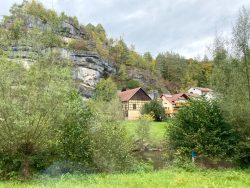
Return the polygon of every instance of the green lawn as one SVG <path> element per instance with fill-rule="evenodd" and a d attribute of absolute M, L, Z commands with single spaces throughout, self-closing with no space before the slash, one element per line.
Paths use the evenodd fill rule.
<path fill-rule="evenodd" d="M 166 122 L 152 122 L 150 126 L 150 139 L 148 141 L 149 143 L 158 145 L 160 142 L 164 140 L 164 136 L 166 131 L 166 127 L 170 124 Z M 135 140 L 137 139 L 136 130 L 137 126 L 139 122 L 137 121 L 123 121 L 121 124 L 126 127 L 127 130 L 129 135 L 131 135 Z"/>
<path fill-rule="evenodd" d="M 245 188 L 250 187 L 250 171 L 231 170 L 219 171 L 211 171 L 213 170 L 189 172 L 179 169 L 173 169 L 171 170 L 167 170 L 148 173 L 126 174 L 113 174 L 105 175 L 107 174 L 89 175 L 66 175 L 61 177 L 55 178 L 51 178 L 42 176 L 36 180 L 31 181 L 26 183 L 14 182 L 0 182 L 0 188 L 36 188 L 40 187 L 45 188 L 85 188 L 168 188 L 166 187 L 175 188 Z"/>

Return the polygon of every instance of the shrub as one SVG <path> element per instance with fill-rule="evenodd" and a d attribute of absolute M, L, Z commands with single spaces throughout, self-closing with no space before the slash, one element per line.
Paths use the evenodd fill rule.
<path fill-rule="evenodd" d="M 93 162 L 96 167 L 99 171 L 105 172 L 126 171 L 129 169 L 133 162 L 133 158 L 131 154 L 132 148 L 132 139 L 128 136 L 125 128 L 119 125 L 119 121 L 121 120 L 122 116 L 121 105 L 117 96 L 108 102 L 97 100 L 90 101 L 91 108 L 95 115 L 94 121 L 91 127 L 91 135 L 93 155 Z"/>
<path fill-rule="evenodd" d="M 73 39 L 75 40 L 71 40 L 68 45 L 69 48 L 74 50 L 78 50 L 89 51 L 87 43 L 82 39 Z"/>
<path fill-rule="evenodd" d="M 33 157 L 38 153 L 47 147 L 54 135 L 54 126 L 57 125 L 59 119 L 65 117 L 65 114 L 63 110 L 67 101 L 68 93 L 73 87 L 70 76 L 70 70 L 68 67 L 62 68 L 49 64 L 42 60 L 37 61 L 29 70 L 25 70 L 20 66 L 14 62 L 10 62 L 4 59 L 1 59 L 0 68 L 0 78 L 2 82 L 1 86 L 2 88 L 0 92 L 4 97 L 0 99 L 0 123 L 1 131 L 5 134 L 0 134 L 0 139 L 6 140 L 4 142 L 0 142 L 0 152 L 10 156 L 14 156 L 16 161 L 21 162 L 20 171 L 24 177 L 28 177 L 31 173 L 31 164 L 33 164 Z"/>
<path fill-rule="evenodd" d="M 222 159 L 231 159 L 235 153 L 235 151 L 237 140 L 237 134 L 229 124 L 225 122 L 223 118 L 222 113 L 216 101 L 210 102 L 203 100 L 199 100 L 197 101 L 192 101 L 189 106 L 187 106 L 180 110 L 173 122 L 173 125 L 169 127 L 168 134 L 168 142 L 170 153 L 173 153 L 173 157 L 176 159 L 186 160 L 191 159 L 191 151 L 194 150 L 200 156 L 207 157 L 211 159 L 221 160 Z"/>
<path fill-rule="evenodd" d="M 96 129 L 92 132 L 93 142 L 93 161 L 99 171 L 103 172 L 107 172 L 124 171 L 128 170 L 132 164 L 132 157 L 131 153 L 132 147 L 131 139 L 128 137 L 125 129 L 116 123 L 112 122 L 106 122 L 95 128 Z"/>
<path fill-rule="evenodd" d="M 83 102 L 80 96 L 76 92 L 72 92 L 68 100 L 67 106 L 65 106 L 66 112 L 66 118 L 63 119 L 62 123 L 57 126 L 56 131 L 56 140 L 53 142 L 56 143 L 56 149 L 60 159 L 63 161 L 67 161 L 89 165 L 91 162 L 91 146 L 89 132 L 90 127 L 89 126 L 93 116 L 90 109 Z"/>
<path fill-rule="evenodd" d="M 139 81 L 135 80 L 131 80 L 127 82 L 127 88 L 132 89 L 140 87 L 140 85 Z"/>
<path fill-rule="evenodd" d="M 145 104 L 142 109 L 142 114 L 148 114 L 152 115 L 155 121 L 162 121 L 165 117 L 165 111 L 162 105 L 158 101 L 154 100 L 150 101 L 150 102 Z"/>
<path fill-rule="evenodd" d="M 138 136 L 140 143 L 140 150 L 143 150 L 145 140 L 148 139 L 149 139 L 150 135 L 150 124 L 152 120 L 153 122 L 153 120 L 152 116 L 148 115 L 142 115 L 139 120 L 139 124 L 137 126 L 136 132 Z"/>
<path fill-rule="evenodd" d="M 117 92 L 117 87 L 116 85 L 111 78 L 107 78 L 109 79 L 105 79 L 99 82 L 96 87 L 95 99 L 100 100 L 107 102 L 112 100 L 116 96 Z"/>

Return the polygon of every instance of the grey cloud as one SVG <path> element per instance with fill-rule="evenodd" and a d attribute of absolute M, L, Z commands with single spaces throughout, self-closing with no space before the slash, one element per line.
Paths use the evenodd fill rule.
<path fill-rule="evenodd" d="M 78 17 L 81 23 L 86 24 L 90 22 L 95 24 L 100 23 L 105 27 L 109 36 L 115 38 L 122 36 L 129 45 L 134 44 L 137 50 L 142 53 L 146 51 L 150 51 L 155 55 L 160 52 L 170 50 L 178 52 L 188 57 L 193 57 L 198 55 L 202 56 L 205 52 L 206 45 L 212 42 L 216 30 L 225 31 L 229 33 L 233 22 L 239 8 L 243 6 L 249 7 L 250 3 L 248 0 L 196 0 L 125 0 L 53 0 L 54 4 L 54 8 L 58 11 L 63 11 L 70 15 L 74 15 Z M 12 0 L 6 1 L 0 0 L 0 11 L 6 13 L 10 5 L 14 2 L 21 2 L 18 0 Z M 52 4 L 52 0 L 39 0 L 51 8 Z"/>

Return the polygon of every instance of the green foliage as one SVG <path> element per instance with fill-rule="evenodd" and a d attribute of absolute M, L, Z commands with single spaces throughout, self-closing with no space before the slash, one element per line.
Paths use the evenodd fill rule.
<path fill-rule="evenodd" d="M 126 80 L 128 76 L 127 73 L 127 69 L 125 65 L 123 64 L 121 65 L 120 65 L 118 73 L 119 79 L 122 81 Z"/>
<path fill-rule="evenodd" d="M 62 161 L 67 161 L 81 163 L 88 166 L 91 161 L 91 154 L 90 137 L 89 126 L 93 116 L 89 108 L 83 102 L 81 98 L 78 93 L 72 92 L 69 98 L 64 110 L 66 111 L 65 118 L 61 121 L 63 122 L 56 127 L 56 140 L 54 140 L 56 151 L 60 157 Z"/>
<path fill-rule="evenodd" d="M 180 81 L 181 77 L 182 74 L 183 76 L 183 72 L 185 69 L 185 59 L 178 54 L 171 53 L 167 52 L 168 53 L 159 54 L 156 59 L 156 60 L 158 63 L 159 69 L 164 79 L 176 81 Z"/>
<path fill-rule="evenodd" d="M 162 121 L 165 117 L 165 111 L 163 107 L 160 102 L 156 101 L 157 100 L 154 100 L 150 101 L 151 102 L 145 104 L 142 109 L 142 114 L 148 114 L 153 116 L 151 117 L 153 117 L 155 121 Z"/>
<path fill-rule="evenodd" d="M 63 110 L 67 101 L 68 92 L 73 88 L 70 75 L 70 70 L 66 67 L 59 67 L 48 64 L 43 60 L 39 61 L 28 70 L 24 70 L 20 65 L 1 58 L 0 67 L 1 86 L 0 111 L 0 126 L 3 132 L 0 137 L 6 141 L 0 143 L 0 153 L 5 153 L 11 156 L 17 156 L 17 160 L 21 161 L 22 165 L 22 172 L 24 176 L 29 176 L 29 166 L 32 161 L 32 156 L 37 152 L 43 148 L 46 148 L 54 134 L 53 128 L 65 114 Z"/>
<path fill-rule="evenodd" d="M 74 39 L 70 41 L 68 45 L 69 48 L 74 50 L 78 50 L 89 51 L 86 41 L 82 39 Z"/>
<path fill-rule="evenodd" d="M 183 187 L 187 188 L 196 187 L 216 187 L 222 188 L 235 187 L 239 187 L 245 188 L 250 186 L 250 181 L 249 183 L 250 175 L 249 170 L 239 170 L 235 169 L 225 170 L 203 170 L 187 171 L 182 169 L 176 168 L 158 171 L 143 172 L 143 171 L 149 167 L 137 167 L 142 168 L 142 172 L 136 170 L 137 173 L 109 174 L 82 175 L 78 174 L 68 174 L 59 177 L 53 178 L 45 176 L 41 176 L 31 181 L 26 182 L 8 181 L 4 181 L 0 182 L 0 187 L 24 188 L 39 187 L 49 188 L 54 187 L 93 187 L 100 188 L 123 187 L 137 187 L 148 188 L 157 187 L 161 188 L 165 187 L 178 188 Z"/>
<path fill-rule="evenodd" d="M 122 117 L 122 107 L 118 97 L 114 97 L 110 102 L 102 101 L 90 101 L 90 107 L 95 114 L 91 129 L 91 135 L 93 154 L 93 162 L 98 170 L 103 172 L 107 172 L 122 171 L 128 170 L 133 163 L 133 158 L 131 154 L 132 146 L 132 142 L 131 138 L 127 134 L 127 132 L 125 128 L 119 125 L 119 121 L 121 121 Z"/>
<path fill-rule="evenodd" d="M 153 116 L 152 118 L 151 116 L 147 114 L 148 115 L 142 115 L 139 120 L 139 124 L 137 126 L 136 132 L 140 142 L 140 150 L 143 150 L 145 140 L 149 139 L 150 135 L 150 122 L 154 121 L 153 120 Z"/>
<path fill-rule="evenodd" d="M 149 63 L 153 61 L 153 58 L 150 52 L 146 52 L 143 54 L 143 59 L 144 57 L 145 61 L 149 62 Z"/>
<path fill-rule="evenodd" d="M 99 82 L 96 87 L 95 99 L 100 100 L 107 101 L 105 102 L 110 101 L 114 98 L 117 93 L 117 89 L 116 85 L 112 80 L 111 78 L 107 78 L 109 79 L 105 79 Z"/>
<path fill-rule="evenodd" d="M 211 159 L 224 160 L 232 158 L 236 153 L 237 149 L 236 149 L 238 138 L 238 136 L 231 125 L 226 122 L 222 115 L 222 112 L 218 105 L 216 101 L 210 102 L 203 100 L 199 100 L 195 101 L 192 101 L 189 106 L 187 106 L 180 110 L 174 120 L 173 125 L 169 127 L 168 134 L 169 146 L 174 155 L 174 158 L 183 160 L 190 159 L 192 150 L 198 153 L 198 157 L 199 156 L 207 157 Z"/>
<path fill-rule="evenodd" d="M 128 170 L 133 162 L 132 159 L 131 153 L 130 153 L 132 149 L 132 144 L 127 134 L 125 129 L 121 127 L 116 123 L 112 123 L 112 122 L 107 123 L 103 122 L 100 126 L 96 127 L 93 133 L 93 140 L 92 144 L 93 150 L 93 161 L 94 163 L 100 171 L 104 172 L 108 172 L 123 171 Z"/>
<path fill-rule="evenodd" d="M 126 87 L 130 89 L 132 89 L 140 87 L 140 82 L 136 80 L 130 80 L 126 83 Z"/>
<path fill-rule="evenodd" d="M 8 34 L 8 38 L 11 40 L 16 41 L 16 43 L 20 40 L 23 35 L 25 34 L 26 30 L 24 27 L 24 23 L 23 20 L 19 19 L 16 20 L 10 25 L 8 29 L 10 32 Z"/>
<path fill-rule="evenodd" d="M 25 9 L 28 14 L 35 16 L 37 16 L 46 23 L 48 22 L 50 23 L 58 19 L 58 16 L 56 12 L 52 10 L 48 10 L 40 3 L 35 0 L 32 0 L 32 1 L 25 3 L 24 9 Z"/>
<path fill-rule="evenodd" d="M 208 87 L 212 70 L 212 64 L 210 63 L 203 63 L 196 61 L 192 60 L 188 60 L 188 62 L 185 70 L 184 71 L 182 78 L 181 76 L 182 89 L 185 90 L 189 89 L 189 88 L 194 86 L 203 87 Z"/>
<path fill-rule="evenodd" d="M 216 37 L 214 44 L 214 66 L 211 81 L 213 87 L 220 93 L 221 97 L 220 104 L 223 110 L 223 114 L 225 118 L 229 123 L 233 125 L 238 132 L 240 136 L 239 145 L 238 144 L 239 151 L 238 155 L 239 161 L 242 165 L 249 166 L 250 162 L 250 147 L 249 143 L 250 137 L 250 109 L 250 73 L 249 69 L 250 65 L 249 46 L 249 32 L 250 34 L 249 23 L 250 18 L 249 9 L 243 8 L 239 12 L 239 13 L 233 28 L 233 36 L 231 40 L 234 45 L 234 49 L 237 53 L 237 57 L 233 54 L 226 50 L 225 44 L 222 39 Z"/>

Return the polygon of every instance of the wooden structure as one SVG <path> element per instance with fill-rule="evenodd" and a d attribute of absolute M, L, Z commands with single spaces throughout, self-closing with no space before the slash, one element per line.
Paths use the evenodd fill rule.
<path fill-rule="evenodd" d="M 187 94 L 183 93 L 178 93 L 180 94 L 170 95 L 166 94 L 162 94 L 160 97 L 160 101 L 161 101 L 163 106 L 165 110 L 165 114 L 169 117 L 173 117 L 183 106 L 188 104 L 189 96 Z"/>
<path fill-rule="evenodd" d="M 119 95 L 120 99 L 122 102 L 122 107 L 124 115 L 124 117 L 128 119 L 129 120 L 134 120 L 138 119 L 141 115 L 141 112 L 140 112 L 144 104 L 145 104 L 151 101 L 151 99 L 147 93 L 141 88 L 134 88 L 136 89 L 132 89 L 120 92 Z"/>

